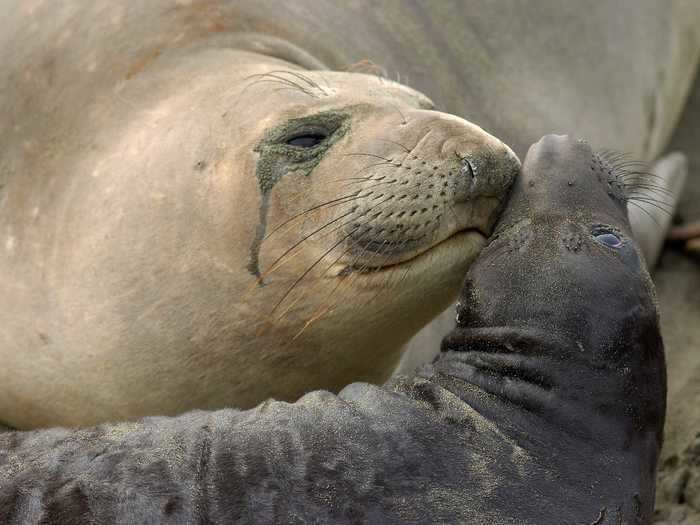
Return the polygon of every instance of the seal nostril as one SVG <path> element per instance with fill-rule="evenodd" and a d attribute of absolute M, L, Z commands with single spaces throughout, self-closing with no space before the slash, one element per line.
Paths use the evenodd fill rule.
<path fill-rule="evenodd" d="M 476 179 L 476 173 L 474 167 L 471 162 L 467 159 L 463 159 L 463 161 L 461 171 L 462 174 L 467 175 L 473 180 L 475 181 Z"/>

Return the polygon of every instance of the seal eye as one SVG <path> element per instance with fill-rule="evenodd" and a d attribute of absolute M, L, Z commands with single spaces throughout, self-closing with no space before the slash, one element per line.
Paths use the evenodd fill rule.
<path fill-rule="evenodd" d="M 322 142 L 328 137 L 325 135 L 318 133 L 309 134 L 299 135 L 292 138 L 286 141 L 288 145 L 301 148 L 312 148 L 316 146 Z"/>
<path fill-rule="evenodd" d="M 616 235 L 612 233 L 608 232 L 600 232 L 595 234 L 594 235 L 596 241 L 610 248 L 618 248 L 622 246 L 622 242 L 620 238 Z"/>

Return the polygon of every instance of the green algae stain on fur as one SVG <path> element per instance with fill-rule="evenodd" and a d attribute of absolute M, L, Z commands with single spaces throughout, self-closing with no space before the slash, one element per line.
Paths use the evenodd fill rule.
<path fill-rule="evenodd" d="M 270 130 L 265 137 L 253 150 L 259 154 L 256 172 L 261 198 L 258 224 L 255 237 L 250 248 L 250 257 L 247 268 L 250 273 L 259 279 L 259 284 L 264 284 L 261 278 L 259 259 L 260 246 L 266 234 L 268 209 L 270 192 L 281 178 L 292 173 L 303 176 L 310 176 L 315 167 L 323 160 L 327 151 L 347 133 L 350 128 L 350 114 L 337 111 L 328 111 L 322 113 L 290 120 Z M 292 138 L 310 135 L 324 138 L 312 147 L 301 147 L 287 144 Z"/>

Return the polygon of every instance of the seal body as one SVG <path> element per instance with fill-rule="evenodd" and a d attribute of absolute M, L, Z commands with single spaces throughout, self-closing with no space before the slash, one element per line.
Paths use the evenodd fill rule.
<path fill-rule="evenodd" d="M 663 429 L 665 389 L 664 360 L 651 283 L 627 222 L 620 173 L 586 144 L 562 136 L 547 136 L 531 148 L 510 202 L 492 240 L 472 266 L 460 298 L 457 326 L 443 342 L 440 358 L 411 377 L 398 377 L 382 388 L 360 383 L 347 386 L 337 397 L 327 392 L 312 392 L 293 404 L 269 401 L 250 411 L 193 412 L 176 418 L 158 418 L 80 430 L 48 430 L 0 435 L 0 515 L 5 521 L 142 522 L 167 519 L 177 522 L 489 523 L 500 524 L 645 523 L 650 520 L 653 503 L 655 466 Z"/>
<path fill-rule="evenodd" d="M 607 146 L 653 158 L 672 130 L 698 55 L 696 6 L 684 3 L 630 2 L 635 22 L 619 28 L 624 2 L 602 6 L 442 4 L 429 9 L 420 4 L 386 3 L 379 18 L 369 19 L 367 3 L 169 1 L 140 5 L 129 2 L 6 3 L 2 9 L 0 100 L 2 155 L 0 159 L 0 359 L 0 420 L 18 427 L 88 423 L 154 414 L 175 414 L 194 407 L 251 406 L 270 396 L 292 400 L 312 387 L 337 390 L 352 378 L 380 382 L 389 374 L 409 336 L 451 301 L 472 258 L 481 247 L 517 166 L 509 148 L 469 122 L 478 122 L 519 151 L 546 131 L 578 131 Z M 406 76 L 409 83 L 432 96 L 440 113 L 423 94 L 380 78 L 328 72 L 368 59 Z"/>

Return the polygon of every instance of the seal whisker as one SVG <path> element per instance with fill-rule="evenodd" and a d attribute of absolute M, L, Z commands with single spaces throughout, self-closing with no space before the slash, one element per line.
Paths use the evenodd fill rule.
<path fill-rule="evenodd" d="M 368 74 L 373 75 L 383 84 L 384 79 L 388 78 L 388 74 L 387 70 L 383 67 L 375 63 L 368 59 L 363 59 L 358 62 L 352 64 L 346 68 L 346 71 L 351 72 L 356 72 L 360 70 L 364 73 Z"/>
<path fill-rule="evenodd" d="M 451 204 L 452 203 L 446 202 L 445 204 L 450 211 L 455 220 L 457 224 L 459 224 L 459 220 Z"/>
<path fill-rule="evenodd" d="M 355 192 L 314 206 L 296 214 L 281 223 L 272 229 L 272 231 L 263 238 L 261 242 L 263 242 L 284 226 L 308 213 L 327 207 L 331 207 L 349 202 L 360 196 L 358 194 L 362 191 L 362 189 Z"/>
<path fill-rule="evenodd" d="M 383 293 L 391 290 L 395 288 L 401 284 L 405 279 L 410 271 L 410 266 L 404 270 L 399 278 L 393 283 L 391 283 L 392 274 L 389 275 L 386 280 L 383 287 L 380 287 L 376 294 L 374 294 L 366 304 L 370 304 L 378 299 Z"/>
<path fill-rule="evenodd" d="M 624 157 L 620 157 L 617 161 L 613 162 L 613 165 L 618 168 L 623 169 L 630 166 L 634 166 L 648 168 L 649 166 L 647 162 L 639 160 L 629 159 L 629 160 Z"/>
<path fill-rule="evenodd" d="M 628 199 L 637 200 L 652 203 L 658 206 L 663 209 L 671 209 L 671 205 L 666 201 L 651 194 L 647 192 L 636 191 L 627 196 Z"/>
<path fill-rule="evenodd" d="M 411 150 L 401 143 L 386 139 L 383 139 L 379 138 L 378 141 L 385 142 L 396 145 L 402 148 L 405 152 L 409 153 L 412 151 Z"/>
<path fill-rule="evenodd" d="M 642 172 L 623 172 L 618 176 L 624 181 L 626 185 L 633 186 L 639 183 L 653 183 L 652 180 L 658 180 L 663 181 L 663 178 L 656 175 L 652 173 Z"/>
<path fill-rule="evenodd" d="M 341 285 L 345 284 L 357 278 L 357 274 L 353 275 L 339 275 L 338 283 L 330 290 L 320 308 L 304 324 L 297 334 L 293 338 L 293 340 L 299 337 L 311 325 L 332 311 L 339 302 L 340 298 L 337 293 Z M 356 245 L 356 242 L 351 242 L 351 245 L 338 256 L 324 271 L 321 275 L 326 275 L 329 270 L 346 254 Z M 361 255 L 357 255 L 354 260 L 355 263 Z M 335 296 L 335 301 L 332 300 Z"/>
<path fill-rule="evenodd" d="M 301 329 L 292 337 L 292 341 L 296 340 L 303 334 L 306 329 L 325 315 L 330 312 L 330 304 L 329 308 L 321 311 L 305 321 Z M 340 281 L 333 290 L 334 292 L 337 287 L 340 283 Z"/>
<path fill-rule="evenodd" d="M 263 74 L 258 74 L 247 77 L 243 80 L 246 80 L 257 77 L 257 79 L 246 86 L 242 92 L 242 93 L 254 85 L 264 83 L 277 83 L 298 89 L 301 92 L 314 98 L 319 98 L 317 95 L 290 79 L 277 75 L 269 73 L 261 73 Z"/>
<path fill-rule="evenodd" d="M 291 87 L 283 87 L 277 88 L 273 90 L 275 93 L 285 91 L 299 91 L 298 88 L 289 86 Z M 310 96 L 314 96 L 315 98 L 315 94 Z"/>
<path fill-rule="evenodd" d="M 309 234 L 306 235 L 301 239 L 295 243 L 276 259 L 264 273 L 267 275 L 276 267 L 281 260 L 302 243 L 307 240 L 314 235 L 318 233 L 332 224 L 353 213 L 353 211 L 349 211 L 337 217 L 326 223 Z"/>
<path fill-rule="evenodd" d="M 667 194 L 657 189 L 649 188 L 635 188 L 631 191 L 626 193 L 626 198 L 641 198 L 655 200 L 660 204 L 669 208 L 672 209 L 672 205 L 669 201 L 670 196 Z"/>
<path fill-rule="evenodd" d="M 387 283 L 391 277 L 389 277 L 382 287 L 379 288 L 376 293 L 371 296 L 368 300 L 363 303 L 364 305 L 368 305 L 375 301 L 380 297 L 382 293 L 391 288 Z M 375 273 L 381 270 L 384 265 L 389 259 L 390 254 L 387 254 L 380 265 L 374 267 L 369 273 Z M 406 273 L 409 272 L 407 268 Z M 406 241 L 402 244 L 405 245 Z M 384 242 L 382 248 L 382 250 L 384 246 Z"/>
<path fill-rule="evenodd" d="M 290 80 L 281 78 L 276 80 L 270 79 L 261 79 L 252 83 L 251 86 L 256 84 L 269 83 L 276 83 L 280 84 L 285 85 L 290 89 L 295 89 L 313 98 L 318 98 L 318 96 L 306 88 Z"/>
<path fill-rule="evenodd" d="M 367 153 L 361 153 L 355 152 L 353 153 L 349 153 L 342 155 L 345 156 L 365 156 L 372 157 L 386 161 L 388 163 L 392 163 L 393 161 L 392 159 L 388 159 L 379 155 Z"/>
<path fill-rule="evenodd" d="M 349 177 L 334 179 L 332 180 L 337 182 L 346 181 L 358 181 L 371 179 L 375 175 L 371 175 L 370 177 L 354 177 L 364 171 L 371 168 L 379 166 L 384 166 L 389 167 L 396 168 L 396 166 L 389 162 L 384 161 L 379 163 L 371 164 L 362 168 L 353 174 L 353 176 Z"/>
<path fill-rule="evenodd" d="M 303 252 L 303 250 L 297 250 L 295 253 L 288 255 L 284 262 L 279 264 L 273 268 L 270 268 L 263 272 L 261 272 L 261 275 L 254 280 L 247 289 L 243 295 L 243 299 L 250 297 L 251 293 L 259 289 L 259 287 L 264 281 L 270 275 L 276 271 L 288 262 L 292 260 Z"/>
<path fill-rule="evenodd" d="M 663 213 L 671 216 L 672 211 L 661 203 L 658 202 L 651 199 L 647 199 L 640 197 L 635 197 L 633 198 L 628 198 L 628 202 L 633 201 L 642 202 L 651 206 L 657 209 Z"/>
<path fill-rule="evenodd" d="M 632 204 L 633 205 L 645 214 L 660 228 L 661 226 L 657 219 L 647 210 L 637 202 L 631 201 L 628 200 L 628 204 Z"/>
<path fill-rule="evenodd" d="M 667 192 L 671 195 L 672 193 L 662 185 L 664 179 L 653 174 L 645 174 L 641 176 L 637 174 L 626 176 L 622 178 L 625 185 L 625 188 L 633 189 L 646 187 L 659 189 Z M 657 185 L 656 180 L 660 181 Z"/>
<path fill-rule="evenodd" d="M 322 74 L 318 71 L 316 71 L 316 73 L 324 82 L 328 88 L 331 88 L 331 85 L 327 78 Z"/>
<path fill-rule="evenodd" d="M 360 183 L 363 181 L 369 181 L 376 180 L 373 175 L 368 177 L 361 177 L 353 178 L 352 180 L 348 179 L 337 179 L 338 183 L 339 182 L 344 180 L 349 181 L 344 184 L 343 183 L 342 187 L 346 187 L 351 185 Z"/>
<path fill-rule="evenodd" d="M 630 184 L 629 188 L 631 191 L 642 190 L 646 190 L 654 192 L 659 193 L 666 196 L 673 196 L 673 192 L 667 189 L 662 186 L 650 183 L 644 183 L 638 184 L 634 183 Z"/>
<path fill-rule="evenodd" d="M 355 228 L 354 230 L 347 234 L 336 242 L 327 250 L 313 263 L 300 275 L 281 297 L 272 309 L 271 313 L 275 312 L 279 306 L 292 291 L 321 261 L 350 236 L 359 228 Z"/>
<path fill-rule="evenodd" d="M 389 184 L 393 184 L 397 182 L 397 179 L 392 179 L 388 180 L 383 180 L 379 181 L 375 184 L 368 186 L 363 187 L 363 190 L 367 190 L 378 187 L 379 186 Z M 369 179 L 372 180 L 379 180 L 377 179 Z"/>
<path fill-rule="evenodd" d="M 321 86 L 307 76 L 295 71 L 289 70 L 274 70 L 269 72 L 275 74 L 288 74 L 293 76 L 305 82 L 310 86 L 319 90 L 325 93 L 325 92 Z"/>
<path fill-rule="evenodd" d="M 299 296 L 290 301 L 284 310 L 274 319 L 274 311 L 272 311 L 268 314 L 267 319 L 268 321 L 273 323 L 278 322 L 284 318 L 296 305 L 306 297 L 304 290 L 302 290 Z"/>
<path fill-rule="evenodd" d="M 610 162 L 616 159 L 620 159 L 630 157 L 627 153 L 615 150 L 604 149 L 598 152 L 598 156 L 605 161 Z"/>
<path fill-rule="evenodd" d="M 347 225 L 351 223 L 356 220 L 360 217 L 367 213 L 368 209 L 367 211 L 354 218 L 339 225 L 329 231 L 324 233 L 324 235 L 330 235 Z M 385 206 L 382 206 L 394 198 L 391 196 L 383 200 L 378 203 L 371 208 L 372 211 L 376 211 L 378 210 L 381 212 Z M 354 213 L 355 210 L 350 210 L 349 214 L 350 213 Z"/>
<path fill-rule="evenodd" d="M 304 237 L 287 250 L 272 263 L 269 268 L 262 272 L 260 278 L 261 280 L 268 276 L 273 272 L 280 268 L 283 264 L 292 259 L 298 252 L 290 256 L 283 262 L 280 261 L 302 243 L 337 221 L 354 213 L 355 209 L 354 208 L 340 216 L 335 218 Z M 330 235 L 341 229 L 356 220 L 354 217 L 353 219 L 346 221 L 326 232 L 322 235 L 325 236 Z M 371 210 L 381 210 L 388 201 L 392 200 L 391 196 L 378 203 Z M 359 196 L 349 200 L 354 200 L 363 196 Z M 346 201 L 341 204 L 350 201 Z"/>
<path fill-rule="evenodd" d="M 291 89 L 302 93 L 313 98 L 318 98 L 318 97 L 302 87 L 301 86 L 291 85 L 281 81 L 271 80 L 260 80 L 252 83 L 248 85 L 245 89 L 241 91 L 241 96 L 250 88 L 258 84 L 268 83 L 272 83 L 281 84 Z"/>
<path fill-rule="evenodd" d="M 428 127 L 428 131 L 421 138 L 412 149 L 411 151 L 414 152 L 418 149 L 427 138 L 432 134 L 433 130 L 432 128 Z M 437 119 L 433 119 L 426 123 L 426 126 L 436 120 Z"/>
<path fill-rule="evenodd" d="M 664 178 L 650 171 L 646 170 L 633 170 L 625 169 L 621 171 L 622 176 L 627 177 L 634 176 L 640 178 L 653 178 L 662 179 Z"/>
<path fill-rule="evenodd" d="M 289 71 L 279 70 L 277 71 L 270 71 L 268 72 L 250 75 L 244 78 L 243 80 L 247 80 L 255 78 L 259 80 L 273 80 L 295 85 L 300 87 L 302 89 L 306 89 L 294 81 L 281 75 L 280 73 L 287 73 Z"/>
<path fill-rule="evenodd" d="M 408 122 L 404 114 L 396 104 L 392 103 L 389 104 L 400 114 L 402 121 L 402 125 L 407 125 Z"/>

